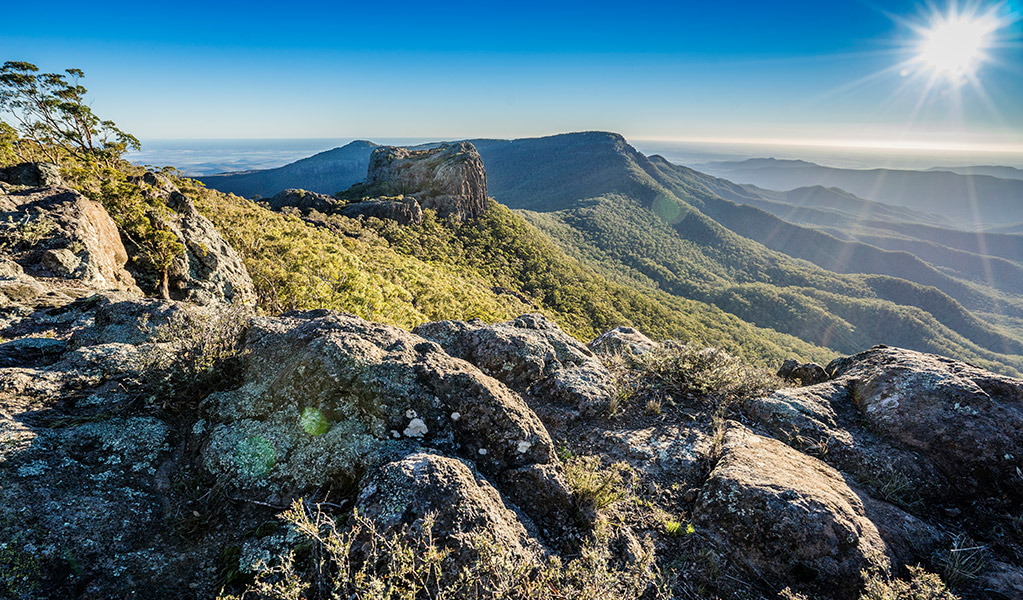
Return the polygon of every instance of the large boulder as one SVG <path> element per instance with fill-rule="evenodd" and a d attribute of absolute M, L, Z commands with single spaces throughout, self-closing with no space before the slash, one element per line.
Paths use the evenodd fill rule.
<path fill-rule="evenodd" d="M 535 407 L 551 404 L 568 409 L 573 416 L 602 414 L 607 411 L 615 392 L 615 382 L 608 370 L 587 347 L 564 332 L 552 321 L 539 314 L 527 314 L 505 323 L 487 324 L 479 320 L 432 322 L 417 327 L 413 332 L 437 343 L 450 354 L 468 361 L 515 390 L 528 396 Z"/>
<path fill-rule="evenodd" d="M 450 357 L 436 344 L 402 330 L 327 311 L 314 311 L 273 319 L 257 319 L 247 338 L 247 364 L 242 387 L 211 395 L 202 405 L 207 431 L 202 458 L 204 465 L 226 486 L 278 503 L 327 485 L 342 486 L 356 483 L 367 469 L 404 456 L 425 445 L 468 460 L 533 517 L 555 526 L 572 504 L 551 440 L 540 421 L 519 396 L 469 363 Z"/>
<path fill-rule="evenodd" d="M 865 352 L 833 361 L 827 370 L 847 385 L 850 398 L 870 426 L 890 440 L 927 458 L 953 482 L 960 493 L 988 493 L 1000 489 L 1023 502 L 1023 380 L 995 374 L 949 358 L 891 347 L 877 346 Z"/>
<path fill-rule="evenodd" d="M 487 207 L 487 193 L 486 174 L 482 159 L 474 146 L 467 141 L 424 150 L 412 150 L 400 147 L 386 146 L 375 149 L 372 154 L 365 184 L 356 187 L 368 196 L 414 196 L 422 207 L 436 210 L 439 216 L 453 216 L 460 219 L 473 219 L 484 213 Z"/>
<path fill-rule="evenodd" d="M 11 258 L 23 268 L 24 272 L 38 280 L 52 282 L 50 287 L 71 288 L 135 290 L 134 280 L 124 267 L 128 258 L 116 225 L 102 205 L 85 197 L 71 189 L 59 187 L 26 188 L 0 197 L 0 219 L 4 224 L 0 232 L 3 243 L 13 250 Z M 8 267 L 6 276 L 17 280 L 19 273 L 10 273 Z M 68 284 L 57 284 L 56 280 L 67 280 Z"/>
<path fill-rule="evenodd" d="M 0 169 L 0 182 L 5 182 L 11 185 L 33 187 L 60 186 L 64 185 L 59 166 L 53 163 L 42 162 L 38 163 L 26 162 Z"/>
<path fill-rule="evenodd" d="M 879 345 L 860 354 L 831 361 L 827 369 L 833 379 L 810 387 L 782 389 L 770 396 L 749 402 L 746 410 L 774 434 L 807 451 L 810 441 L 826 459 L 886 496 L 926 499 L 932 503 L 955 503 L 978 495 L 995 499 L 1005 493 L 1018 501 L 1023 498 L 1023 387 L 1023 380 L 999 375 L 948 358 Z"/>
<path fill-rule="evenodd" d="M 821 461 L 794 450 L 779 441 L 757 435 L 737 423 L 727 423 L 720 447 L 720 458 L 699 495 L 695 518 L 698 529 L 708 535 L 735 561 L 751 572 L 773 581 L 832 598 L 856 598 L 863 584 L 862 572 L 874 568 L 890 570 L 898 548 L 901 552 L 923 551 L 938 538 L 925 524 L 891 506 L 877 502 L 850 487 L 839 472 Z M 880 527 L 872 518 L 885 524 Z"/>
<path fill-rule="evenodd" d="M 352 218 L 356 218 L 361 216 L 392 220 L 402 225 L 417 225 L 422 223 L 423 217 L 422 209 L 416 199 L 411 197 L 385 198 L 352 202 L 337 211 L 341 215 Z"/>
<path fill-rule="evenodd" d="M 625 326 L 619 326 L 604 333 L 589 342 L 587 346 L 590 350 L 599 355 L 609 355 L 630 353 L 638 356 L 649 352 L 657 347 L 657 343 L 653 341 L 641 332 L 634 328 Z"/>
<path fill-rule="evenodd" d="M 209 220 L 198 212 L 193 202 L 165 177 L 152 173 L 132 179 L 146 194 L 163 202 L 171 210 L 164 223 L 186 250 L 175 258 L 169 269 L 169 294 L 172 299 L 189 301 L 198 304 L 211 304 L 236 302 L 249 303 L 255 300 L 255 288 L 240 255 L 227 243 Z M 133 268 L 141 287 L 153 296 L 157 293 L 162 275 L 145 263 L 133 262 Z"/>
<path fill-rule="evenodd" d="M 482 535 L 515 558 L 527 561 L 535 559 L 544 552 L 539 542 L 528 533 L 519 514 L 505 505 L 498 491 L 468 464 L 457 459 L 426 453 L 416 453 L 385 465 L 372 475 L 358 496 L 357 505 L 360 514 L 373 522 L 377 530 L 387 536 L 405 529 L 420 534 L 428 516 L 433 518 L 431 533 L 440 544 L 456 552 L 446 560 L 454 564 L 452 571 L 457 573 L 460 566 L 472 561 L 478 555 L 466 541 L 465 534 Z"/>
<path fill-rule="evenodd" d="M 296 208 L 302 211 L 315 210 L 327 214 L 337 207 L 338 201 L 331 196 L 300 189 L 288 189 L 280 192 L 269 199 L 265 200 L 271 208 L 278 211 L 288 207 Z"/>

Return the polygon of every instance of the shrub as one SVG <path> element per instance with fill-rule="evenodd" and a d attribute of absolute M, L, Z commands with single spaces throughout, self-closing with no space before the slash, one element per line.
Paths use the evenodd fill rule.
<path fill-rule="evenodd" d="M 601 459 L 596 456 L 572 456 L 565 461 L 565 472 L 568 484 L 585 507 L 600 511 L 631 496 L 632 480 L 635 476 L 631 468 L 625 463 L 618 462 L 608 466 L 603 465 Z"/>
<path fill-rule="evenodd" d="M 867 580 L 860 600 L 958 600 L 958 597 L 951 593 L 937 575 L 927 572 L 922 567 L 908 567 L 910 577 L 908 581 L 889 577 L 885 572 L 879 570 L 865 571 L 862 576 Z"/>
<path fill-rule="evenodd" d="M 486 535 L 470 532 L 458 540 L 461 550 L 451 550 L 433 536 L 431 516 L 427 516 L 415 532 L 405 529 L 388 535 L 377 530 L 373 522 L 355 512 L 349 515 L 347 528 L 340 528 L 334 519 L 318 511 L 310 511 L 299 500 L 281 517 L 312 546 L 305 566 L 292 553 L 275 565 L 261 565 L 253 587 L 243 596 L 280 600 L 357 598 L 361 600 L 468 599 L 549 600 L 553 598 L 569 600 L 633 600 L 651 588 L 656 576 L 649 561 L 621 568 L 614 568 L 605 541 L 596 537 L 583 546 L 577 557 L 566 562 L 556 557 L 531 561 L 514 558 L 505 548 Z M 464 552 L 475 559 L 459 567 L 454 552 Z"/>

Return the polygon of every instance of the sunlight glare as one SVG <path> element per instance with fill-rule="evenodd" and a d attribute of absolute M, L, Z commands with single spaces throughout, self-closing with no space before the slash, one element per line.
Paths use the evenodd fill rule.
<path fill-rule="evenodd" d="M 984 50 L 990 45 L 990 35 L 997 27 L 997 23 L 990 19 L 969 15 L 950 14 L 948 18 L 940 19 L 933 23 L 929 29 L 923 32 L 923 38 L 920 44 L 918 59 L 935 74 L 946 78 L 953 83 L 957 84 L 972 76 L 979 65 L 985 58 Z"/>

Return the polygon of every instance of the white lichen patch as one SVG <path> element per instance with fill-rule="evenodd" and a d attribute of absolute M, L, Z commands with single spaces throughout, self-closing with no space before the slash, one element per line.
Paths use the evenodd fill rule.
<path fill-rule="evenodd" d="M 405 413 L 406 418 L 413 419 L 414 419 L 418 416 L 416 411 L 411 409 L 407 409 Z"/>
<path fill-rule="evenodd" d="M 523 440 L 517 442 L 517 452 L 521 454 L 527 452 L 531 448 L 532 444 L 531 442 Z"/>
<path fill-rule="evenodd" d="M 407 437 L 421 438 L 428 432 L 428 428 L 423 420 L 419 418 L 412 418 L 403 433 Z M 414 411 L 409 411 L 414 414 Z"/>
<path fill-rule="evenodd" d="M 478 453 L 482 456 L 488 455 L 487 454 L 488 452 L 486 448 L 480 448 L 478 451 Z"/>
<path fill-rule="evenodd" d="M 460 413 L 456 411 L 451 413 L 450 417 L 452 421 L 456 421 L 456 422 L 461 418 L 461 414 Z"/>

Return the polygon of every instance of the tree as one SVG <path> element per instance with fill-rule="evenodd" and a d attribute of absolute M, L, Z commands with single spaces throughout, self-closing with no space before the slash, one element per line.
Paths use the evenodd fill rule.
<path fill-rule="evenodd" d="M 106 161 L 119 158 L 129 149 L 141 149 L 137 138 L 118 129 L 112 121 L 103 120 L 96 116 L 84 100 L 87 89 L 78 83 L 85 73 L 77 68 L 66 69 L 64 73 L 40 73 L 38 67 L 31 63 L 19 61 L 6 61 L 0 69 L 0 111 L 10 115 L 14 122 L 14 127 L 1 121 L 0 132 L 14 129 L 22 137 L 10 145 L 13 152 L 26 161 L 31 151 L 39 152 L 55 163 L 59 161 L 63 152 L 78 159 Z"/>

